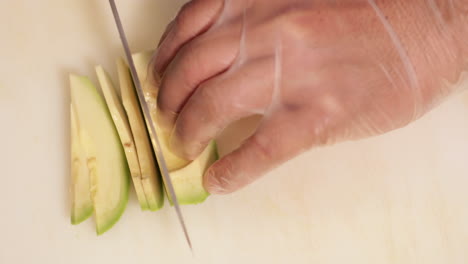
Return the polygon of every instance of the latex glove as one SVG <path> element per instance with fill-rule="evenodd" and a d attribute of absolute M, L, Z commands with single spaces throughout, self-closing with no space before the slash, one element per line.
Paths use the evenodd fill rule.
<path fill-rule="evenodd" d="M 167 129 L 173 129 L 172 144 L 179 154 L 190 159 L 195 158 L 214 137 L 233 121 L 255 114 L 264 115 L 258 130 L 236 150 L 222 158 L 207 171 L 204 180 L 205 186 L 210 193 L 229 193 L 245 186 L 280 164 L 313 147 L 376 135 L 399 128 L 420 117 L 454 90 L 468 64 L 467 0 L 395 0 L 391 1 L 357 0 L 350 1 L 274 0 L 235 0 L 231 1 L 209 0 L 189 1 L 168 28 L 154 58 L 154 72 L 163 75 L 158 99 L 159 119 Z"/>

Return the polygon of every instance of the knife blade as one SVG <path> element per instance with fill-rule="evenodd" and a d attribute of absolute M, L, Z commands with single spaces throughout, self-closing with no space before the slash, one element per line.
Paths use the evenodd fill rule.
<path fill-rule="evenodd" d="M 172 201 L 180 224 L 187 243 L 191 251 L 193 252 L 192 246 L 190 238 L 179 203 L 177 199 L 173 185 L 169 175 L 168 167 L 161 149 L 159 140 L 149 108 L 144 97 L 141 82 L 138 76 L 131 52 L 129 46 L 116 4 L 114 0 L 109 0 L 114 18 L 129 66 L 132 77 L 137 93 L 141 108 L 142 108 L 144 118 L 151 131 L 150 136 L 152 140 L 155 154 L 161 170 L 163 181 L 169 196 Z"/>

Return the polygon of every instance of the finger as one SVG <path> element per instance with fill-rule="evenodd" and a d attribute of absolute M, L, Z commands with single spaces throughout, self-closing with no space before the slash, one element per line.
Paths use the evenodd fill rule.
<path fill-rule="evenodd" d="M 311 133 L 313 126 L 309 129 L 304 129 L 308 126 L 302 126 L 296 122 L 301 114 L 294 111 L 283 111 L 275 113 L 271 119 L 265 121 L 253 136 L 248 139 L 241 147 L 219 160 L 209 168 L 204 177 L 204 185 L 208 192 L 215 194 L 227 194 L 236 191 L 258 179 L 263 175 L 277 166 L 293 157 L 313 145 L 312 142 L 304 140 L 312 138 L 306 134 Z M 296 120 L 294 125 L 291 120 Z"/>
<path fill-rule="evenodd" d="M 148 73 L 152 73 L 151 74 L 147 76 L 149 77 L 149 81 L 153 86 L 158 87 L 160 86 L 160 80 L 161 76 L 160 75 L 155 69 L 155 65 L 157 54 L 157 52 L 152 55 L 152 56 L 148 65 Z M 174 25 L 174 20 L 172 20 L 167 26 L 160 39 L 157 46 L 159 48 L 169 32 L 171 31 Z"/>
<path fill-rule="evenodd" d="M 163 73 L 165 68 L 180 48 L 187 42 L 206 31 L 214 22 L 222 9 L 224 0 L 192 0 L 183 6 L 174 20 L 174 22 L 170 29 L 161 42 L 154 58 L 154 73 L 160 75 Z"/>
<path fill-rule="evenodd" d="M 233 34 L 222 33 L 214 37 L 198 39 L 183 47 L 168 67 L 162 79 L 158 96 L 158 122 L 167 129 L 171 129 L 175 121 L 176 114 L 180 112 L 184 104 L 200 83 L 215 76 L 224 71 L 230 66 L 236 57 L 238 48 L 237 37 Z"/>
<path fill-rule="evenodd" d="M 158 49 L 166 37 L 168 33 L 172 30 L 174 24 L 174 20 L 172 20 L 167 26 L 160 39 L 158 43 L 158 47 L 157 45 Z"/>
<path fill-rule="evenodd" d="M 156 52 L 152 54 L 152 56 L 148 65 L 149 72 L 152 75 L 148 75 L 151 84 L 157 87 L 159 87 L 160 75 L 155 69 L 155 60 L 157 56 L 157 49 Z M 169 32 L 171 31 L 174 25 L 174 20 L 172 20 L 167 26 L 160 39 L 157 46 L 159 48 Z"/>
<path fill-rule="evenodd" d="M 222 74 L 202 84 L 194 93 L 187 102 L 177 119 L 171 141 L 171 147 L 175 152 L 181 156 L 191 160 L 195 158 L 204 150 L 208 143 L 226 127 L 231 123 L 242 118 L 264 111 L 270 101 L 273 88 L 273 80 L 271 77 L 274 70 L 273 59 L 260 59 L 252 61 L 248 64 L 243 66 L 236 71 Z"/>

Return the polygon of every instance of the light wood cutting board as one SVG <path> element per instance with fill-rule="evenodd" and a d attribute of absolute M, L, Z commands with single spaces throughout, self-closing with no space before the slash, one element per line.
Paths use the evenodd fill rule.
<path fill-rule="evenodd" d="M 141 263 L 310 263 L 331 264 L 346 263 L 413 264 L 468 263 L 468 93 L 461 93 L 410 126 L 376 138 L 311 151 L 280 167 L 251 186 L 230 196 L 211 196 L 203 205 L 183 207 L 196 255 L 191 255 L 185 243 L 173 210 L 167 206 L 157 213 L 140 212 L 133 192 L 128 208 L 120 221 L 111 231 L 100 237 L 95 236 L 92 219 L 79 226 L 70 226 L 68 193 L 69 175 L 69 117 L 68 113 L 69 93 L 66 74 L 73 72 L 90 76 L 95 82 L 94 65 L 101 64 L 115 77 L 114 59 L 122 52 L 107 1 L 84 0 L 76 1 L 50 0 L 45 1 L 5 0 L 0 2 L 0 155 L 2 181 L 0 193 L 0 263 L 111 263 L 116 264 Z M 183 1 L 165 0 L 129 1 L 119 0 L 118 4 L 134 51 L 154 48 L 165 26 Z M 230 137 L 236 133 L 232 131 L 223 140 L 224 149 L 229 147 Z"/>

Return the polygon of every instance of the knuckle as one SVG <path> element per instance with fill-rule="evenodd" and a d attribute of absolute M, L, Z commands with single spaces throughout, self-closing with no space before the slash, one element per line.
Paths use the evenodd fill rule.
<path fill-rule="evenodd" d="M 219 110 L 218 103 L 217 103 L 219 99 L 217 97 L 215 93 L 216 89 L 213 89 L 205 85 L 201 85 L 197 90 L 197 95 L 194 99 L 196 104 L 202 106 L 204 110 L 203 111 L 204 114 L 210 116 L 214 113 L 218 113 L 220 109 Z"/>
<path fill-rule="evenodd" d="M 279 27 L 281 31 L 281 34 L 287 37 L 286 39 L 293 41 L 302 40 L 309 34 L 315 30 L 311 27 L 315 24 L 311 22 L 311 14 L 299 10 L 293 9 L 285 12 L 280 16 L 278 18 Z"/>
<path fill-rule="evenodd" d="M 276 27 L 286 43 L 293 46 L 301 45 L 304 47 L 320 47 L 331 44 L 329 42 L 333 39 L 335 35 L 342 31 L 344 20 L 332 19 L 331 17 L 337 15 L 331 12 L 333 11 L 324 10 L 321 11 L 314 8 L 304 8 L 302 9 L 297 7 L 295 8 L 290 8 L 277 17 L 276 22 Z"/>
<path fill-rule="evenodd" d="M 270 140 L 267 140 L 258 136 L 254 136 L 251 140 L 250 143 L 256 154 L 259 160 L 269 160 L 267 161 L 273 160 L 275 156 L 274 145 Z"/>
<path fill-rule="evenodd" d="M 180 54 L 178 59 L 179 63 L 178 67 L 180 72 L 180 77 L 184 78 L 188 82 L 187 85 L 191 85 L 194 82 L 198 81 L 197 78 L 202 71 L 203 73 L 203 63 L 201 63 L 201 58 L 202 54 L 200 51 L 200 46 L 197 41 L 193 41 L 190 44 L 185 46 L 181 49 Z"/>
<path fill-rule="evenodd" d="M 282 105 L 282 108 L 288 113 L 299 113 L 303 111 L 304 109 L 304 108 L 303 104 L 299 103 L 296 101 L 284 101 Z"/>

